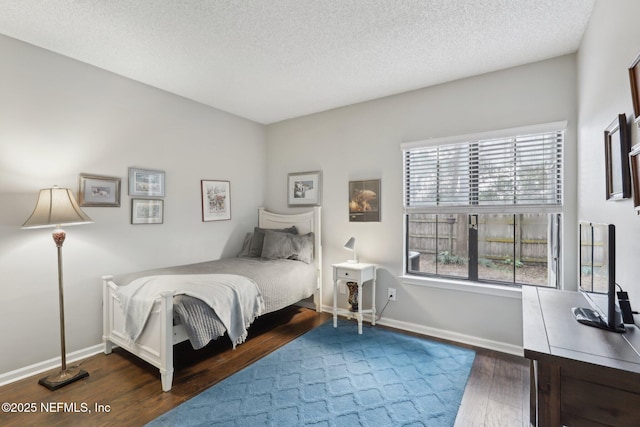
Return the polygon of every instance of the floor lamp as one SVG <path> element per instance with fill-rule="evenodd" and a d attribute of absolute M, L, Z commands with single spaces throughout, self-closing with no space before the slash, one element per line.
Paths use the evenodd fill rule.
<path fill-rule="evenodd" d="M 33 212 L 23 225 L 22 229 L 55 227 L 52 235 L 57 248 L 60 327 L 61 359 L 61 371 L 39 380 L 39 384 L 43 385 L 51 390 L 55 390 L 89 375 L 86 371 L 75 368 L 68 369 L 66 365 L 65 330 L 63 290 L 62 257 L 62 246 L 66 236 L 65 232 L 60 226 L 65 225 L 73 225 L 84 224 L 93 222 L 79 207 L 71 190 L 55 186 L 40 190 L 39 196 Z"/>

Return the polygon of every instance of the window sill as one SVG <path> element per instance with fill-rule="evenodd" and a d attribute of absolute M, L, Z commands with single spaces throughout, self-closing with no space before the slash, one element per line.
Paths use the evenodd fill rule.
<path fill-rule="evenodd" d="M 411 275 L 402 275 L 398 278 L 404 283 L 411 285 L 423 286 L 435 288 L 462 292 L 466 292 L 504 297 L 508 298 L 521 299 L 521 288 L 517 286 L 504 286 L 465 281 L 437 278 L 419 277 Z"/>

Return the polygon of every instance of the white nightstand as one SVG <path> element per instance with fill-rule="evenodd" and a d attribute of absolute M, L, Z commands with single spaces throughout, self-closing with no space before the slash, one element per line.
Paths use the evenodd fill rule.
<path fill-rule="evenodd" d="M 362 335 L 362 329 L 363 313 L 371 313 L 371 324 L 375 326 L 376 314 L 375 302 L 376 276 L 376 264 L 354 263 L 344 262 L 346 263 L 333 264 L 333 281 L 334 285 L 333 302 L 333 321 L 334 327 L 337 327 L 337 318 L 338 314 L 344 314 L 349 317 L 355 314 L 358 322 L 358 333 Z M 352 282 L 356 282 L 358 287 L 358 312 L 353 312 L 347 309 L 341 309 L 337 307 L 338 281 Z M 362 301 L 362 290 L 363 284 L 368 281 L 372 281 L 372 302 L 371 309 L 363 310 Z"/>

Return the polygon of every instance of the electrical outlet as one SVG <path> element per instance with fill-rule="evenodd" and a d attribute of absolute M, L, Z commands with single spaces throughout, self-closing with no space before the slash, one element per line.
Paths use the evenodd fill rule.
<path fill-rule="evenodd" d="M 388 288 L 388 299 L 392 301 L 396 301 L 396 289 L 394 288 Z"/>
<path fill-rule="evenodd" d="M 342 295 L 346 294 L 346 285 L 343 283 L 339 283 L 338 287 L 339 289 L 339 294 L 343 294 Z"/>

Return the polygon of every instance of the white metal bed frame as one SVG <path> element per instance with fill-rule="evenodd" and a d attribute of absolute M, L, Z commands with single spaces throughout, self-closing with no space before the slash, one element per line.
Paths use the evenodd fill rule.
<path fill-rule="evenodd" d="M 113 275 L 106 275 L 101 277 L 103 282 L 103 336 L 104 354 L 110 354 L 114 345 L 121 347 L 159 369 L 161 376 L 162 390 L 166 392 L 171 389 L 173 378 L 173 345 L 184 341 L 188 339 L 183 325 L 173 325 L 173 293 L 166 292 L 159 296 L 154 303 L 152 310 L 144 329 L 138 340 L 132 343 L 124 332 L 124 320 L 125 316 L 120 307 L 116 292 L 117 286 L 112 280 Z M 298 228 L 299 234 L 314 233 L 314 260 L 317 270 L 317 286 L 313 296 L 313 301 L 317 312 L 322 310 L 322 274 L 321 219 L 321 207 L 315 207 L 310 211 L 299 214 L 276 214 L 267 211 L 263 208 L 259 208 L 259 217 L 258 226 L 262 228 L 286 228 L 294 225 Z"/>

